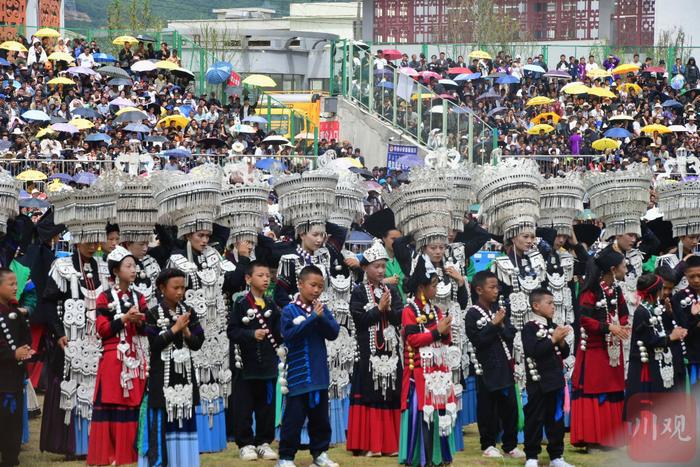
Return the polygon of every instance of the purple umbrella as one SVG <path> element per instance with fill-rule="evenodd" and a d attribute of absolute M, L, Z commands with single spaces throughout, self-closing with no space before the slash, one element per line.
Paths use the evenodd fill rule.
<path fill-rule="evenodd" d="M 79 129 L 74 126 L 74 125 L 67 123 L 55 123 L 51 125 L 51 127 L 54 131 L 60 132 L 64 132 L 73 134 L 79 132 Z"/>
<path fill-rule="evenodd" d="M 549 71 L 543 75 L 545 78 L 562 79 L 572 79 L 571 75 L 567 72 L 560 70 L 551 70 Z"/>
<path fill-rule="evenodd" d="M 88 172 L 82 172 L 76 177 L 75 178 L 75 182 L 79 184 L 87 185 L 91 185 L 97 180 L 97 176 L 95 174 Z"/>
<path fill-rule="evenodd" d="M 135 103 L 129 100 L 122 97 L 118 97 L 109 102 L 109 105 L 111 105 L 123 107 L 130 106 L 135 107 L 136 105 Z"/>
<path fill-rule="evenodd" d="M 66 183 L 74 182 L 75 180 L 71 175 L 64 173 L 56 173 L 48 177 L 48 181 L 49 180 L 59 179 L 61 182 Z"/>
<path fill-rule="evenodd" d="M 90 68 L 78 66 L 74 66 L 76 67 L 71 67 L 66 70 L 69 74 L 80 75 L 78 74 L 89 75 L 97 75 L 99 74 Z"/>

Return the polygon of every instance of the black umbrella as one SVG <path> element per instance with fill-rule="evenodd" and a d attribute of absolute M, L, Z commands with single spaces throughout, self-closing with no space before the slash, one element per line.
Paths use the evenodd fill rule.
<path fill-rule="evenodd" d="M 350 167 L 349 170 L 359 175 L 368 179 L 368 180 L 373 178 L 373 174 L 367 169 L 366 168 Z"/>
<path fill-rule="evenodd" d="M 227 147 L 227 146 L 226 142 L 218 138 L 213 138 L 209 137 L 211 138 L 206 138 L 199 141 L 198 143 L 204 147 L 216 146 L 217 147 Z"/>
<path fill-rule="evenodd" d="M 113 78 L 124 78 L 129 79 L 129 73 L 123 69 L 113 66 L 105 66 L 97 69 L 96 71 L 102 75 Z"/>
<path fill-rule="evenodd" d="M 27 199 L 21 199 L 19 202 L 19 206 L 22 208 L 26 208 L 37 209 L 46 208 L 50 206 L 49 202 L 36 198 L 29 198 Z"/>
<path fill-rule="evenodd" d="M 140 34 L 136 36 L 136 40 L 137 39 L 142 42 L 156 42 L 155 38 L 151 37 L 153 36 L 142 34 Z"/>
<path fill-rule="evenodd" d="M 163 143 L 168 141 L 168 138 L 164 136 L 160 135 L 149 135 L 143 140 L 146 142 Z"/>
<path fill-rule="evenodd" d="M 107 83 L 107 85 L 112 86 L 131 86 L 133 85 L 133 81 L 131 79 L 118 77 L 119 78 L 114 78 L 110 79 Z"/>
<path fill-rule="evenodd" d="M 494 99 L 500 99 L 501 97 L 499 94 L 491 90 L 484 93 L 477 97 L 477 100 Z"/>
<path fill-rule="evenodd" d="M 89 119 L 96 118 L 97 114 L 93 109 L 84 107 L 79 107 L 81 108 L 76 108 L 72 113 L 73 116 L 79 115 L 80 116 Z"/>
<path fill-rule="evenodd" d="M 66 118 L 58 116 L 55 116 L 51 117 L 51 124 L 58 123 L 67 123 L 68 121 Z"/>
<path fill-rule="evenodd" d="M 488 112 L 488 116 L 491 117 L 496 115 L 497 114 L 505 111 L 508 110 L 507 108 L 502 106 L 498 106 Z"/>

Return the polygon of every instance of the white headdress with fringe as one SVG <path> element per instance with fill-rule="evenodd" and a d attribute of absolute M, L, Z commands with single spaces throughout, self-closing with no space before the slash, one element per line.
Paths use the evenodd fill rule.
<path fill-rule="evenodd" d="M 338 182 L 338 175 L 328 167 L 299 173 L 279 176 L 274 186 L 279 199 L 279 209 L 286 224 L 294 226 L 297 235 L 307 232 L 314 226 L 322 226 L 325 230 L 325 224 L 335 208 L 336 186 Z"/>
<path fill-rule="evenodd" d="M 474 202 L 474 195 L 471 172 L 474 168 L 463 161 L 461 156 L 457 150 L 440 147 L 429 152 L 425 157 L 425 166 L 437 171 L 449 188 L 449 194 L 453 204 L 451 229 L 461 231 L 464 229 L 464 217 Z"/>
<path fill-rule="evenodd" d="M 670 221 L 673 225 L 673 233 L 674 237 L 688 236 L 700 235 L 700 181 L 694 180 L 686 180 L 681 182 L 671 181 L 666 181 L 657 185 L 657 198 L 659 210 L 663 213 L 664 220 Z"/>
<path fill-rule="evenodd" d="M 585 192 L 580 175 L 574 172 L 570 172 L 565 177 L 552 177 L 544 180 L 540 188 L 541 193 L 540 206 L 540 217 L 538 223 L 539 227 L 548 227 L 556 229 L 558 235 L 572 235 L 574 219 L 583 211 L 583 199 Z"/>
<path fill-rule="evenodd" d="M 249 175 L 246 170 L 246 176 L 234 175 L 233 179 L 229 176 L 223 187 L 220 216 L 218 222 L 230 229 L 229 242 L 234 243 L 241 241 L 248 241 L 257 244 L 257 235 L 262 229 L 268 213 L 267 203 L 270 191 L 270 184 L 262 180 L 260 172 L 256 171 Z M 223 169 L 227 172 L 227 166 Z"/>
<path fill-rule="evenodd" d="M 16 216 L 19 210 L 19 188 L 20 186 L 17 180 L 12 177 L 8 172 L 0 169 L 0 233 L 6 233 L 8 219 Z"/>
<path fill-rule="evenodd" d="M 350 228 L 353 221 L 360 214 L 364 212 L 363 200 L 367 195 L 367 191 L 361 179 L 358 175 L 351 172 L 345 172 L 339 176 L 336 188 L 335 203 L 335 208 L 329 216 L 328 221 L 345 228 Z"/>
<path fill-rule="evenodd" d="M 147 242 L 151 240 L 158 217 L 158 210 L 154 196 L 153 186 L 150 177 L 127 176 L 120 185 L 116 206 L 117 213 L 116 218 L 120 231 L 120 240 L 127 242 Z"/>
<path fill-rule="evenodd" d="M 587 172 L 584 176 L 583 180 L 590 199 L 590 207 L 594 214 L 605 223 L 606 235 L 611 236 L 633 233 L 641 236 L 641 217 L 647 212 L 653 175 L 648 165 L 634 163 L 625 170 L 606 172 Z"/>

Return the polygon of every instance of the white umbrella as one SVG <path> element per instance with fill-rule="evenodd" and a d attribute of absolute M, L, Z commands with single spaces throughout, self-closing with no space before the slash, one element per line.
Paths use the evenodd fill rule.
<path fill-rule="evenodd" d="M 441 105 L 435 105 L 437 106 L 433 106 L 430 110 L 430 113 L 434 113 L 441 114 L 443 113 L 443 106 Z"/>
<path fill-rule="evenodd" d="M 155 63 L 148 60 L 140 60 L 131 65 L 131 70 L 134 72 L 147 72 L 152 71 L 156 69 Z"/>
<path fill-rule="evenodd" d="M 244 133 L 253 134 L 257 132 L 257 130 L 253 127 L 249 125 L 243 124 L 235 124 L 232 128 L 233 131 L 239 133 Z"/>
<path fill-rule="evenodd" d="M 682 125 L 673 125 L 669 126 L 669 129 L 674 132 L 686 132 L 688 131 L 686 127 Z"/>
<path fill-rule="evenodd" d="M 532 64 L 528 64 L 523 67 L 524 70 L 540 73 L 545 73 L 545 69 L 540 66 Z"/>
<path fill-rule="evenodd" d="M 450 79 L 441 79 L 437 82 L 439 82 L 439 84 L 448 85 L 458 87 L 459 85 L 454 81 Z"/>
<path fill-rule="evenodd" d="M 268 136 L 261 141 L 274 144 L 289 144 L 289 140 L 288 140 L 282 136 L 278 135 L 272 135 Z"/>

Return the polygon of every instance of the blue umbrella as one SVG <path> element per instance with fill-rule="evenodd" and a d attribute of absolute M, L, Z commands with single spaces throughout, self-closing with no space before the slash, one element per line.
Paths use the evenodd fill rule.
<path fill-rule="evenodd" d="M 477 97 L 478 102 L 479 101 L 487 99 L 500 99 L 501 97 L 500 95 L 492 90 L 490 90 Z"/>
<path fill-rule="evenodd" d="M 68 174 L 64 173 L 56 173 L 48 177 L 48 181 L 49 180 L 59 179 L 61 182 L 66 183 L 74 182 L 75 181 L 74 177 Z"/>
<path fill-rule="evenodd" d="M 175 148 L 177 149 L 172 149 L 162 152 L 162 155 L 166 157 L 187 157 L 191 156 L 191 152 L 189 150 L 182 148 Z"/>
<path fill-rule="evenodd" d="M 97 114 L 93 109 L 84 107 L 80 107 L 80 108 L 75 109 L 72 113 L 73 116 L 78 115 L 82 117 L 90 119 L 92 118 L 96 118 Z"/>
<path fill-rule="evenodd" d="M 3 58 L 0 58 L 0 66 L 9 66 L 11 65 L 10 62 Z"/>
<path fill-rule="evenodd" d="M 383 77 L 384 76 L 389 77 L 393 75 L 393 71 L 391 69 L 387 68 L 384 69 L 375 71 L 375 75 L 379 77 Z"/>
<path fill-rule="evenodd" d="M 144 138 L 145 143 L 146 142 L 158 142 L 163 143 L 168 141 L 168 138 L 162 135 L 150 135 Z"/>
<path fill-rule="evenodd" d="M 268 123 L 267 119 L 263 117 L 255 115 L 251 115 L 253 116 L 248 116 L 243 119 L 243 122 L 248 122 L 255 123 L 264 124 Z"/>
<path fill-rule="evenodd" d="M 179 106 L 178 109 L 182 115 L 183 115 L 189 118 L 191 113 L 193 112 L 193 110 L 192 106 L 186 105 L 181 105 L 183 106 Z"/>
<path fill-rule="evenodd" d="M 131 86 L 133 85 L 133 81 L 129 79 L 123 78 L 113 78 L 107 82 L 107 85 L 112 86 Z"/>
<path fill-rule="evenodd" d="M 205 75 L 207 82 L 211 84 L 221 84 L 227 81 L 230 74 L 230 72 L 225 69 L 221 68 L 209 68 Z"/>
<path fill-rule="evenodd" d="M 50 206 L 50 202 L 36 198 L 30 198 L 28 199 L 21 199 L 19 202 L 19 207 L 24 208 L 28 208 L 37 209 L 46 208 Z"/>
<path fill-rule="evenodd" d="M 406 155 L 408 156 L 403 156 L 397 159 L 396 162 L 397 165 L 408 168 L 415 167 L 424 166 L 424 161 L 419 156 L 413 155 Z"/>
<path fill-rule="evenodd" d="M 126 131 L 141 133 L 147 133 L 151 131 L 151 128 L 143 124 L 137 123 L 130 123 L 123 129 Z"/>
<path fill-rule="evenodd" d="M 50 121 L 51 117 L 43 111 L 39 110 L 28 110 L 21 115 L 23 119 L 27 120 L 44 121 Z"/>
<path fill-rule="evenodd" d="M 97 180 L 97 176 L 95 174 L 88 172 L 82 172 L 76 177 L 75 178 L 75 182 L 79 184 L 87 185 L 91 185 Z"/>
<path fill-rule="evenodd" d="M 90 142 L 100 142 L 111 143 L 111 136 L 110 138 L 107 134 L 101 133 L 93 133 L 88 135 L 85 139 L 85 141 Z"/>
<path fill-rule="evenodd" d="M 20 82 L 16 80 L 12 80 L 12 82 L 11 82 L 8 80 L 4 80 L 2 83 L 3 88 L 8 88 L 6 87 L 11 86 L 17 89 L 21 87 L 21 86 Z"/>
<path fill-rule="evenodd" d="M 19 193 L 19 199 L 27 199 L 31 198 L 31 195 L 26 191 L 22 189 L 21 189 Z"/>
<path fill-rule="evenodd" d="M 94 54 L 93 55 L 93 59 L 97 62 L 116 62 L 117 60 L 115 57 L 110 54 L 102 53 L 96 53 Z"/>
<path fill-rule="evenodd" d="M 466 74 L 460 74 L 452 80 L 457 81 L 470 81 L 476 79 L 481 78 L 481 73 L 477 72 L 476 73 Z"/>
<path fill-rule="evenodd" d="M 224 61 L 220 61 L 215 63 L 212 65 L 212 68 L 217 68 L 226 70 L 230 74 L 231 71 L 233 71 L 233 66 L 231 63 Z"/>
<path fill-rule="evenodd" d="M 393 89 L 394 87 L 393 83 L 388 81 L 382 81 L 376 85 L 376 87 L 380 87 L 386 89 Z"/>
<path fill-rule="evenodd" d="M 515 84 L 520 83 L 520 79 L 516 77 L 511 75 L 507 75 L 499 78 L 496 81 L 497 84 Z"/>
<path fill-rule="evenodd" d="M 683 105 L 681 103 L 673 99 L 669 99 L 665 101 L 664 101 L 662 105 L 664 107 L 681 107 L 682 109 Z"/>
<path fill-rule="evenodd" d="M 488 112 L 488 116 L 490 117 L 494 116 L 499 113 L 507 110 L 507 108 L 502 106 L 498 106 Z"/>
<path fill-rule="evenodd" d="M 286 170 L 287 168 L 285 164 L 278 160 L 271 158 L 267 158 L 256 161 L 255 167 L 261 170 L 269 171 L 273 170 Z"/>
<path fill-rule="evenodd" d="M 608 130 L 604 133 L 604 136 L 610 138 L 615 138 L 622 139 L 627 138 L 632 136 L 632 134 L 627 130 L 623 128 L 619 127 L 615 127 Z"/>

